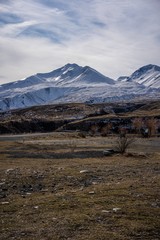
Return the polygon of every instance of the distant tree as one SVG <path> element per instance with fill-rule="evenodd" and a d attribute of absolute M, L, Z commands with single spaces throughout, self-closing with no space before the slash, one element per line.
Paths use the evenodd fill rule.
<path fill-rule="evenodd" d="M 147 119 L 145 124 L 146 124 L 147 129 L 148 127 L 148 136 L 150 137 L 154 135 L 154 133 L 155 135 L 158 127 L 158 123 L 157 118 L 156 120 L 153 116 L 152 118 Z"/>
<path fill-rule="evenodd" d="M 135 133 L 140 133 L 141 131 L 141 129 L 143 125 L 143 119 L 141 118 L 134 118 L 132 121 L 132 125 L 135 131 Z"/>
<path fill-rule="evenodd" d="M 95 124 L 90 127 L 90 132 L 93 137 L 98 131 L 99 127 Z"/>
<path fill-rule="evenodd" d="M 101 136 L 105 136 L 104 137 L 108 135 L 110 132 L 112 128 L 112 123 L 109 123 L 107 124 L 101 128 Z"/>

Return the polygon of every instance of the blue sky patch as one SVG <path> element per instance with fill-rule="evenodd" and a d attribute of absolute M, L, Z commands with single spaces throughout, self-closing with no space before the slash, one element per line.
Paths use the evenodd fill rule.
<path fill-rule="evenodd" d="M 0 15 L 0 22 L 3 24 L 15 23 L 19 23 L 23 21 L 22 18 L 12 13 L 3 13 L 3 11 Z"/>

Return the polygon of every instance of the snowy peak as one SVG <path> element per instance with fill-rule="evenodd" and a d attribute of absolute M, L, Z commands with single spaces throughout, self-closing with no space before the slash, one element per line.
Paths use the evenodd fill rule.
<path fill-rule="evenodd" d="M 102 84 L 100 83 L 107 84 L 114 84 L 115 82 L 114 80 L 109 78 L 105 76 L 93 69 L 88 66 L 82 67 L 74 63 L 75 64 L 71 64 L 69 63 L 64 66 L 58 69 L 48 73 L 38 73 L 37 76 L 42 79 L 44 80 L 45 78 L 46 82 L 52 82 L 56 84 L 56 86 L 71 86 L 89 84 Z"/>
<path fill-rule="evenodd" d="M 79 69 L 80 71 L 81 67 L 76 64 L 66 64 L 66 65 L 62 67 L 52 71 L 48 73 L 38 73 L 35 75 L 42 79 L 54 80 L 55 78 L 60 77 L 58 78 L 62 77 L 61 78 L 63 77 L 64 79 L 65 75 L 65 74 L 69 73 L 71 71 L 77 71 Z"/>
<path fill-rule="evenodd" d="M 115 84 L 115 80 L 112 79 L 105 76 L 94 69 L 88 66 L 85 66 L 83 69 L 83 75 L 82 73 L 83 79 L 83 81 L 84 79 L 86 83 L 97 84 L 95 83 L 100 84 Z"/>
<path fill-rule="evenodd" d="M 127 80 L 128 81 L 134 81 L 140 84 L 142 84 L 146 86 L 146 87 L 159 88 L 160 88 L 160 67 L 156 65 L 149 64 L 149 65 L 144 66 L 135 71 Z"/>
<path fill-rule="evenodd" d="M 156 72 L 160 72 L 160 67 L 155 65 L 150 64 L 145 66 L 144 66 L 135 71 L 130 77 L 130 78 L 135 79 L 136 79 L 142 76 L 147 74 Z"/>

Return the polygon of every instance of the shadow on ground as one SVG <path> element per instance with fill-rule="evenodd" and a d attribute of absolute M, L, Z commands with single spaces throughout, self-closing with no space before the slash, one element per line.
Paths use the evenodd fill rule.
<path fill-rule="evenodd" d="M 9 158 L 16 158 L 14 159 L 21 158 L 25 158 L 42 159 L 65 159 L 80 158 L 82 159 L 89 158 L 93 157 L 91 158 L 104 157 L 103 152 L 102 150 L 96 151 L 85 151 L 87 150 L 83 151 L 68 152 L 58 153 L 54 153 L 56 152 L 48 153 L 39 153 L 29 152 L 31 153 L 25 152 L 17 152 L 19 151 L 13 152 L 8 153 L 10 154 Z"/>

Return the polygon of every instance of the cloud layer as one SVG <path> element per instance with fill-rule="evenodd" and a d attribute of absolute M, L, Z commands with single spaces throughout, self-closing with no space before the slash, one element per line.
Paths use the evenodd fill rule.
<path fill-rule="evenodd" d="M 128 75 L 138 68 L 149 63 L 160 65 L 160 59 L 159 55 L 160 49 L 160 0 L 136 0 L 132 1 L 128 0 L 73 0 L 69 1 L 63 0 L 28 0 L 4 1 L 0 0 L 0 83 L 8 82 L 24 78 L 37 72 L 47 72 L 62 66 L 69 62 L 74 62 L 82 66 L 89 65 L 109 77 L 116 78 L 121 75 Z"/>

